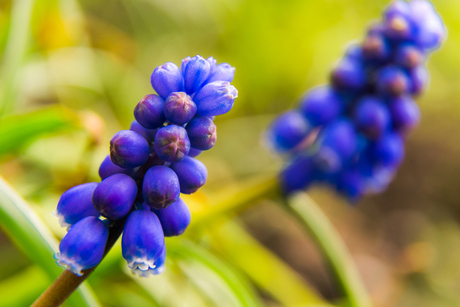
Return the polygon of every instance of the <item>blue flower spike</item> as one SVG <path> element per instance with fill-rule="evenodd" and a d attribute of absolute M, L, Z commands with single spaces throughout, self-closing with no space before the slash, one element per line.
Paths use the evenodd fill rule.
<path fill-rule="evenodd" d="M 212 57 L 205 59 L 200 56 L 183 58 L 180 70 L 175 64 L 169 62 L 155 68 L 151 76 L 151 84 L 157 94 L 148 94 L 139 101 L 134 110 L 134 119 L 129 129 L 116 133 L 110 143 L 110 153 L 100 165 L 99 172 L 102 182 L 81 184 L 65 192 L 60 199 L 56 213 L 62 226 L 71 228 L 61 244 L 61 253 L 57 255 L 58 263 L 65 266 L 74 273 L 81 275 L 81 271 L 97 265 L 102 258 L 107 239 L 107 224 L 112 229 L 124 227 L 122 237 L 122 253 L 133 273 L 142 276 L 158 275 L 165 271 L 166 251 L 164 237 L 181 235 L 190 223 L 191 215 L 187 206 L 180 198 L 180 193 L 189 194 L 194 193 L 206 183 L 207 171 L 203 163 L 195 159 L 202 151 L 211 149 L 217 141 L 215 116 L 228 112 L 233 106 L 238 91 L 230 82 L 234 79 L 235 68 L 225 62 L 220 64 Z M 96 217 L 105 217 L 104 223 Z"/>
<path fill-rule="evenodd" d="M 61 266 L 63 266 L 78 276 L 82 276 L 83 272 L 82 271 L 96 266 L 102 259 L 107 241 L 108 237 L 108 230 L 105 224 L 95 216 L 89 216 L 79 221 L 71 227 L 66 235 L 60 243 L 59 248 L 60 252 L 55 255 L 56 262 Z"/>
<path fill-rule="evenodd" d="M 55 214 L 61 227 L 69 227 L 84 218 L 90 216 L 98 217 L 101 214 L 94 208 L 92 200 L 92 195 L 98 184 L 93 182 L 79 185 L 72 188 L 63 193 L 58 203 L 56 212 Z"/>
<path fill-rule="evenodd" d="M 429 74 L 425 64 L 430 53 L 439 47 L 446 36 L 446 30 L 441 18 L 428 0 L 395 0 L 385 10 L 382 21 L 371 26 L 361 44 L 352 44 L 331 74 L 331 84 L 314 88 L 304 96 L 297 109 L 287 111 L 275 119 L 266 134 L 272 148 L 284 155 L 288 163 L 279 176 L 280 185 L 285 193 L 303 190 L 316 183 L 327 184 L 354 203 L 365 195 L 384 191 L 394 177 L 404 157 L 404 140 L 412 129 L 416 127 L 420 121 L 420 109 L 411 96 L 419 95 L 426 87 L 429 81 Z M 201 105 L 197 103 L 199 115 Z"/>

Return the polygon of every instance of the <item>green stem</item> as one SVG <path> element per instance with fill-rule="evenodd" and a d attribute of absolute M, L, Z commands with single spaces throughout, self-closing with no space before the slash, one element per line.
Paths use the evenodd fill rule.
<path fill-rule="evenodd" d="M 16 97 L 19 84 L 19 80 L 18 76 L 28 47 L 28 42 L 30 39 L 30 23 L 35 0 L 17 0 L 12 2 L 11 18 L 9 31 L 2 62 L 2 69 L 0 73 L 0 117 L 10 110 L 12 103 L 16 101 Z"/>
<path fill-rule="evenodd" d="M 349 306 L 354 307 L 368 307 L 372 305 L 368 296 L 362 283 L 355 265 L 342 239 L 329 220 L 316 203 L 305 193 L 299 193 L 288 198 L 284 207 L 294 216 L 295 216 L 303 227 L 310 233 L 326 259 L 341 288 L 346 296 Z"/>

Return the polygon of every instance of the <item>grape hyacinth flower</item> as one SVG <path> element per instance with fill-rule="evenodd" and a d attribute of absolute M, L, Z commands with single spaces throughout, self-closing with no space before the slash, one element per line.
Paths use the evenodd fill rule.
<path fill-rule="evenodd" d="M 306 93 L 297 110 L 289 110 L 275 119 L 266 134 L 270 147 L 287 157 L 287 165 L 279 175 L 280 184 L 285 193 L 306 189 L 314 183 L 326 183 L 351 200 L 356 201 L 366 194 L 382 192 L 386 188 L 395 174 L 404 157 L 404 140 L 407 135 L 420 121 L 420 109 L 411 97 L 420 93 L 426 87 L 429 77 L 428 72 L 424 64 L 429 54 L 440 46 L 446 35 L 446 30 L 440 17 L 430 2 L 426 0 L 395 0 L 387 8 L 383 15 L 383 21 L 370 28 L 362 44 L 350 46 L 345 55 L 331 74 L 331 84 L 315 88 Z"/>
<path fill-rule="evenodd" d="M 217 139 L 215 117 L 230 111 L 237 96 L 237 89 L 230 83 L 234 76 L 235 69 L 227 63 L 218 64 L 213 57 L 206 59 L 198 56 L 185 58 L 180 68 L 169 62 L 156 68 L 151 75 L 151 85 L 157 94 L 146 94 L 133 110 L 135 119 L 128 130 L 123 130 L 115 134 L 110 143 L 110 153 L 99 167 L 100 183 L 87 183 L 70 189 L 61 196 L 56 213 L 62 226 L 70 227 L 60 246 L 60 253 L 56 256 L 59 264 L 64 265 L 74 273 L 81 276 L 83 270 L 96 266 L 102 259 L 107 242 L 108 233 L 112 228 L 123 227 L 122 242 L 122 253 L 133 273 L 145 276 L 160 274 L 165 270 L 166 250 L 164 236 L 178 236 L 185 231 L 191 220 L 190 210 L 180 197 L 180 193 L 190 194 L 195 192 L 206 183 L 207 171 L 205 165 L 194 158 L 204 150 L 210 150 L 215 144 Z"/>

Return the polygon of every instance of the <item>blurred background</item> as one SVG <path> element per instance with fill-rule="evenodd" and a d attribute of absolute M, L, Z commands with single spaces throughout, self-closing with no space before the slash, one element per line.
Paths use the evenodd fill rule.
<path fill-rule="evenodd" d="M 99 180 L 97 173 L 100 163 L 108 153 L 109 140 L 117 130 L 128 129 L 133 117 L 133 108 L 144 95 L 151 93 L 150 75 L 154 68 L 168 61 L 179 64 L 182 58 L 198 54 L 206 58 L 210 56 L 236 67 L 235 85 L 240 93 L 231 112 L 217 118 L 218 140 L 215 147 L 198 157 L 208 168 L 208 182 L 198 193 L 185 199 L 194 213 L 212 206 L 215 199 L 225 197 L 255 178 L 269 178 L 281 168 L 283 161 L 261 145 L 261 133 L 275 115 L 296 105 L 304 92 L 311 87 L 327 82 L 329 72 L 351 41 L 361 39 L 368 25 L 379 18 L 388 1 L 292 0 L 61 0 L 0 0 L 0 111 L 0 175 L 23 196 L 59 239 L 65 234 L 52 214 L 62 193 L 73 185 Z M 423 114 L 421 124 L 408 140 L 405 161 L 389 190 L 382 194 L 366 198 L 353 207 L 327 188 L 315 188 L 308 192 L 329 217 L 346 242 L 375 306 L 460 306 L 460 34 L 460 0 L 433 0 L 446 25 L 449 36 L 442 48 L 431 56 L 428 65 L 431 76 L 430 88 L 418 99 Z M 333 303 L 342 295 L 312 241 L 278 205 L 276 200 L 262 199 L 235 216 L 221 216 L 189 229 L 183 236 L 166 240 L 169 254 L 166 274 L 144 279 L 129 274 L 118 247 L 114 249 L 88 282 L 103 306 L 241 306 L 236 288 L 241 287 L 265 306 L 309 306 L 310 289 Z M 28 306 L 52 281 L 34 261 L 20 252 L 6 235 L 0 232 L 0 306 Z"/>

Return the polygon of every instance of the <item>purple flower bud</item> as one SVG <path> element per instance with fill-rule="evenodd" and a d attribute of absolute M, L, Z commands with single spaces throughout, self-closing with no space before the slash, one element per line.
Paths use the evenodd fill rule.
<path fill-rule="evenodd" d="M 103 180 L 96 188 L 93 194 L 93 203 L 96 209 L 105 217 L 112 220 L 117 220 L 122 218 L 127 215 L 135 201 L 137 193 L 137 186 L 134 180 L 130 177 L 124 174 L 115 174 Z"/>
<path fill-rule="evenodd" d="M 148 158 L 150 151 L 149 144 L 146 139 L 137 133 L 133 131 L 127 130 L 123 130 L 116 133 L 110 142 L 110 156 L 113 163 L 121 167 L 126 168 L 132 168 L 137 167 L 145 163 Z"/>
<path fill-rule="evenodd" d="M 372 139 L 376 139 L 380 137 L 385 131 L 389 130 L 391 122 L 391 118 L 390 113 L 387 106 L 379 98 L 375 97 L 365 97 L 359 101 L 354 111 L 353 118 L 355 124 L 358 130 L 368 137 Z"/>
<path fill-rule="evenodd" d="M 390 57 L 391 51 L 390 47 L 384 36 L 375 34 L 373 35 L 368 35 L 363 43 L 362 49 L 363 55 L 366 60 L 372 61 L 376 61 L 380 62 L 385 61 Z"/>
<path fill-rule="evenodd" d="M 199 150 L 194 148 L 190 148 L 190 150 L 188 154 L 188 156 L 193 157 L 195 157 L 202 153 L 202 150 Z"/>
<path fill-rule="evenodd" d="M 190 97 L 184 92 L 172 92 L 168 97 L 165 102 L 164 109 L 164 113 L 167 120 L 172 123 L 178 125 L 184 125 L 194 117 L 196 113 L 197 109 L 195 104 Z"/>
<path fill-rule="evenodd" d="M 306 117 L 313 127 L 329 123 L 332 121 L 336 120 L 342 111 L 343 103 L 338 95 L 334 90 L 327 86 L 321 86 L 310 90 L 302 101 L 299 107 L 302 114 Z"/>
<path fill-rule="evenodd" d="M 180 186 L 178 177 L 175 172 L 166 166 L 152 166 L 147 172 L 144 177 L 142 193 L 145 201 L 151 208 L 158 209 L 163 209 L 169 206 L 179 198 L 180 192 Z"/>
<path fill-rule="evenodd" d="M 162 126 L 166 119 L 164 114 L 163 109 L 165 102 L 162 98 L 154 94 L 150 94 L 143 97 L 141 101 L 137 104 L 134 110 L 134 117 L 136 118 L 137 122 L 141 124 L 144 128 L 149 129 L 154 129 L 158 128 Z"/>
<path fill-rule="evenodd" d="M 173 163 L 170 167 L 176 174 L 179 180 L 180 186 L 180 192 L 186 194 L 191 194 L 197 191 L 201 187 L 205 184 L 207 177 L 207 170 L 204 164 L 198 160 L 188 156 L 179 162 Z"/>
<path fill-rule="evenodd" d="M 96 266 L 102 259 L 107 241 L 108 237 L 108 229 L 102 221 L 92 215 L 79 221 L 71 227 L 66 235 L 60 243 L 59 247 L 60 253 L 55 254 L 55 258 L 58 265 L 64 266 L 78 276 L 82 276 L 83 272 L 82 271 Z"/>
<path fill-rule="evenodd" d="M 142 136 L 149 142 L 153 141 L 156 133 L 159 130 L 157 129 L 146 129 L 135 120 L 133 120 L 132 124 L 131 122 L 130 130 L 135 132 L 141 135 Z"/>
<path fill-rule="evenodd" d="M 156 214 L 160 221 L 163 229 L 164 235 L 168 237 L 173 236 L 178 236 L 182 234 L 186 229 L 190 223 L 191 219 L 191 214 L 189 209 L 183 200 L 180 198 L 168 207 L 164 209 L 159 210 L 151 209 Z"/>
<path fill-rule="evenodd" d="M 393 96 L 398 96 L 408 92 L 410 88 L 410 83 L 407 76 L 403 70 L 397 67 L 393 66 L 388 66 L 383 68 L 378 72 L 377 77 L 377 88 L 378 92 L 384 95 Z"/>
<path fill-rule="evenodd" d="M 187 155 L 190 149 L 190 141 L 187 134 L 186 130 L 182 127 L 175 125 L 168 125 L 170 126 L 163 127 L 159 129 L 155 137 L 154 146 L 155 153 L 163 160 L 171 163 L 180 161 L 182 159 Z"/>
<path fill-rule="evenodd" d="M 355 168 L 351 168 L 346 170 L 339 175 L 335 183 L 338 192 L 344 195 L 348 200 L 352 202 L 356 202 L 360 200 L 362 196 L 366 193 L 366 185 L 364 176 Z"/>
<path fill-rule="evenodd" d="M 280 183 L 282 190 L 286 193 L 290 193 L 294 191 L 300 191 L 305 189 L 313 182 L 314 178 L 314 170 L 313 163 L 310 156 L 299 156 L 280 173 Z"/>
<path fill-rule="evenodd" d="M 420 50 L 416 46 L 409 44 L 405 44 L 403 45 L 398 47 L 396 51 L 395 58 L 395 63 L 400 66 L 406 68 L 410 69 L 418 66 L 423 63 L 424 57 L 424 56 Z"/>
<path fill-rule="evenodd" d="M 421 93 L 426 87 L 428 83 L 430 78 L 429 73 L 427 69 L 424 65 L 419 65 L 409 71 L 410 85 L 410 92 L 415 95 L 417 95 Z"/>
<path fill-rule="evenodd" d="M 159 96 L 165 99 L 173 92 L 183 91 L 183 80 L 181 72 L 177 66 L 174 63 L 168 62 L 156 68 L 151 75 L 151 83 L 153 88 Z"/>
<path fill-rule="evenodd" d="M 107 155 L 103 162 L 101 164 L 99 170 L 99 175 L 101 179 L 102 180 L 103 180 L 108 177 L 115 174 L 121 173 L 125 174 L 129 176 L 133 176 L 134 174 L 134 169 L 130 168 L 123 168 L 116 165 L 111 161 L 110 155 Z"/>
<path fill-rule="evenodd" d="M 434 49 L 439 47 L 446 35 L 446 30 L 441 17 L 437 13 L 431 2 L 424 0 L 411 0 L 409 4 L 411 11 L 411 19 L 416 28 L 414 41 L 415 40 L 416 44 L 425 49 Z"/>
<path fill-rule="evenodd" d="M 396 14 L 384 20 L 384 30 L 385 34 L 389 39 L 396 40 L 405 40 L 411 37 L 413 32 L 413 28 L 408 18 L 401 15 Z"/>
<path fill-rule="evenodd" d="M 185 129 L 186 129 L 188 136 L 190 140 L 191 147 L 200 150 L 208 150 L 212 148 L 215 144 L 217 138 L 216 127 L 214 123 L 210 118 L 205 116 L 193 118 L 187 125 Z"/>
<path fill-rule="evenodd" d="M 232 82 L 234 77 L 235 70 L 236 69 L 227 63 L 222 63 L 218 65 L 213 69 L 211 69 L 211 73 L 206 81 L 206 83 L 210 83 L 216 81 L 225 81 Z"/>
<path fill-rule="evenodd" d="M 208 77 L 211 68 L 209 62 L 202 57 L 198 55 L 191 58 L 187 62 L 184 73 L 184 86 L 186 94 L 192 94 L 196 92 L 200 89 L 204 82 Z"/>
<path fill-rule="evenodd" d="M 299 112 L 292 110 L 282 114 L 276 118 L 267 131 L 267 139 L 271 147 L 278 152 L 285 152 L 294 148 L 298 145 L 309 135 L 312 130 L 312 126 Z"/>
<path fill-rule="evenodd" d="M 136 182 L 141 183 L 146 173 L 151 167 L 159 165 L 165 165 L 165 162 L 156 155 L 155 152 L 152 152 L 149 157 L 147 161 L 136 170 L 134 177 L 136 181 Z"/>
<path fill-rule="evenodd" d="M 214 72 L 217 66 L 217 62 L 216 59 L 215 59 L 211 56 L 207 59 L 206 60 L 209 64 L 210 65 L 210 69 L 209 76 L 211 76 Z M 206 83 L 209 83 L 209 81 L 206 81 Z"/>
<path fill-rule="evenodd" d="M 238 92 L 235 87 L 226 81 L 216 81 L 207 84 L 196 93 L 194 97 L 194 101 L 197 106 L 197 115 L 206 116 L 212 116 L 224 114 L 228 112 L 233 106 L 234 101 L 238 96 Z"/>
<path fill-rule="evenodd" d="M 393 126 L 395 130 L 403 135 L 407 134 L 411 130 L 417 126 L 420 120 L 421 114 L 420 109 L 413 99 L 407 96 L 403 96 L 394 99 L 389 102 L 389 108 L 392 116 Z"/>
<path fill-rule="evenodd" d="M 58 203 L 56 213 L 56 217 L 58 217 L 59 224 L 63 227 L 69 227 L 85 217 L 92 216 L 99 217 L 99 212 L 94 207 L 92 201 L 92 195 L 98 183 L 86 183 L 71 188 L 62 194 Z"/>
<path fill-rule="evenodd" d="M 409 17 L 411 13 L 410 8 L 407 1 L 401 0 L 393 0 L 388 6 L 385 10 L 384 15 L 384 19 L 387 19 L 398 16 Z"/>
<path fill-rule="evenodd" d="M 149 273 L 153 275 L 157 275 L 161 274 L 166 271 L 165 270 L 166 250 L 166 245 L 165 245 L 160 255 L 154 264 L 155 264 L 155 268 L 153 269 L 149 269 Z"/>
<path fill-rule="evenodd" d="M 122 239 L 122 255 L 128 263 L 128 267 L 132 270 L 133 274 L 138 274 L 141 276 L 146 276 L 154 270 L 157 266 L 156 262 L 159 260 L 165 247 L 163 231 L 158 217 L 152 212 L 148 210 L 136 210 L 131 212 L 127 219 L 123 230 Z"/>
<path fill-rule="evenodd" d="M 398 166 L 402 162 L 405 153 L 403 140 L 399 134 L 395 133 L 388 133 L 383 136 L 373 145 L 371 150 L 373 159 L 375 162 L 384 166 L 392 166 L 390 167 Z"/>
<path fill-rule="evenodd" d="M 351 58 L 343 58 L 335 69 L 332 73 L 331 78 L 332 83 L 335 88 L 343 90 L 358 91 L 363 89 L 366 85 L 366 76 L 365 71 L 363 65 L 360 61 L 355 60 Z"/>

